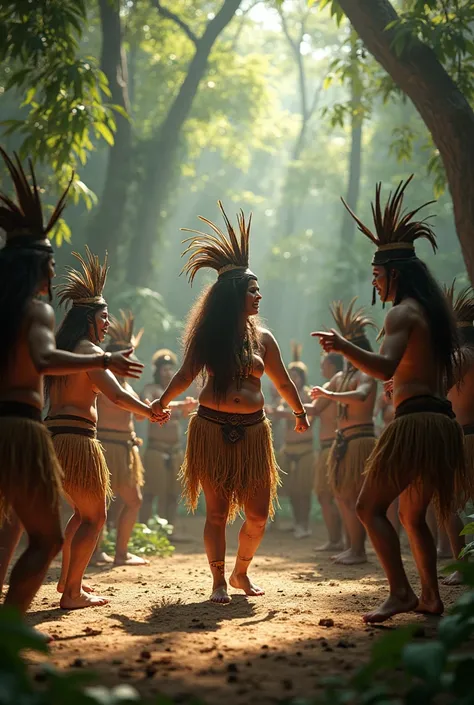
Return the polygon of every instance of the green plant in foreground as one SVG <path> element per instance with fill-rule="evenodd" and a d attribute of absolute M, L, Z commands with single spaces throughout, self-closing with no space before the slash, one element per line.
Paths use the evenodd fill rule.
<path fill-rule="evenodd" d="M 128 546 L 130 552 L 137 555 L 167 557 L 171 556 L 175 550 L 169 539 L 173 531 L 173 526 L 169 524 L 167 520 L 158 516 L 154 516 L 149 520 L 147 524 L 136 523 L 133 529 L 131 537 Z M 110 529 L 104 537 L 101 549 L 107 553 L 113 554 L 115 550 L 116 538 L 116 529 Z"/>

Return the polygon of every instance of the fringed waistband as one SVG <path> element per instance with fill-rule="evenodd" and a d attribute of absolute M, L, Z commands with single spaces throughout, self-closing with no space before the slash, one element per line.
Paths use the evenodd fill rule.
<path fill-rule="evenodd" d="M 319 444 L 320 450 L 326 450 L 331 448 L 334 442 L 335 438 L 331 438 L 333 439 L 328 439 L 320 440 Z"/>
<path fill-rule="evenodd" d="M 91 439 L 97 439 L 97 430 L 96 423 L 86 418 L 78 416 L 64 414 L 46 418 L 46 424 L 53 438 L 56 436 L 66 434 L 77 435 L 87 437 Z"/>
<path fill-rule="evenodd" d="M 362 424 L 346 427 L 343 429 L 337 429 L 336 432 L 334 448 L 334 458 L 337 463 L 341 462 L 345 456 L 349 443 L 354 440 L 364 438 L 375 438 L 375 430 L 374 425 L 369 423 L 370 424 Z"/>
<path fill-rule="evenodd" d="M 256 412 L 247 414 L 231 413 L 219 411 L 200 405 L 199 404 L 197 411 L 198 416 L 212 423 L 221 425 L 224 438 L 228 443 L 235 443 L 241 440 L 245 434 L 245 428 L 259 424 L 265 421 L 265 411 L 262 409 Z"/>
<path fill-rule="evenodd" d="M 422 413 L 434 413 L 441 414 L 454 420 L 455 416 L 453 411 L 451 402 L 449 400 L 429 395 L 420 395 L 406 399 L 397 406 L 395 410 L 395 419 L 411 414 Z"/>
<path fill-rule="evenodd" d="M 100 440 L 105 443 L 112 444 L 122 445 L 128 448 L 131 448 L 135 446 L 140 447 L 143 443 L 142 439 L 136 435 L 135 431 L 100 428 L 97 431 L 97 435 Z"/>
<path fill-rule="evenodd" d="M 462 426 L 462 428 L 464 436 L 467 436 L 474 435 L 474 423 L 470 423 L 472 424 L 467 424 Z"/>
<path fill-rule="evenodd" d="M 7 418 L 5 417 L 23 418 L 42 423 L 42 414 L 40 409 L 30 404 L 14 401 L 0 401 L 0 417 Z"/>

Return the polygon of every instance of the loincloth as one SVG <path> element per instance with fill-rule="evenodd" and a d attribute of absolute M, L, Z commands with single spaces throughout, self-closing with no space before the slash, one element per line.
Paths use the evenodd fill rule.
<path fill-rule="evenodd" d="M 27 500 L 33 497 L 41 490 L 41 495 L 52 508 L 59 506 L 59 498 L 61 494 L 62 472 L 50 435 L 41 418 L 41 411 L 32 405 L 16 402 L 0 402 L 0 524 L 8 515 L 12 502 L 20 496 Z"/>
<path fill-rule="evenodd" d="M 385 482 L 390 481 L 401 493 L 408 486 L 422 486 L 433 493 L 433 501 L 442 518 L 448 517 L 450 512 L 465 505 L 468 498 L 474 495 L 474 478 L 467 468 L 465 460 L 463 430 L 456 420 L 449 400 L 428 396 L 417 396 L 405 400 L 395 409 L 395 418 L 382 433 L 368 462 L 366 473 L 376 481 Z"/>
<path fill-rule="evenodd" d="M 176 444 L 172 444 L 161 442 L 155 439 L 149 439 L 144 457 L 145 473 L 145 486 L 144 490 L 146 494 L 154 496 L 179 497 L 181 487 L 178 476 L 184 457 L 183 449 L 180 443 Z"/>
<path fill-rule="evenodd" d="M 121 487 L 125 486 L 130 487 L 143 486 L 143 466 L 141 460 L 139 449 L 142 442 L 137 436 L 135 432 L 129 430 L 123 431 L 111 429 L 99 428 L 97 432 L 104 451 L 108 468 L 110 472 L 111 486 L 114 493 Z"/>
<path fill-rule="evenodd" d="M 318 453 L 315 466 L 314 489 L 316 495 L 327 494 L 334 494 L 329 483 L 328 472 L 328 462 L 331 449 L 335 439 L 320 440 L 320 449 Z"/>
<path fill-rule="evenodd" d="M 365 465 L 376 444 L 374 424 L 360 424 L 342 429 L 336 431 L 336 436 L 329 453 L 328 464 L 328 480 L 334 494 L 343 498 L 352 498 L 359 494 L 363 481 Z"/>
<path fill-rule="evenodd" d="M 83 417 L 68 415 L 59 415 L 46 418 L 46 424 L 51 434 L 55 450 L 62 467 L 64 475 L 63 486 L 66 493 L 73 497 L 76 492 L 92 495 L 96 498 L 103 497 L 110 498 L 112 494 L 110 483 L 110 475 L 101 444 L 97 439 L 97 429 L 95 423 Z"/>
<path fill-rule="evenodd" d="M 294 495 L 311 494 L 313 481 L 314 469 L 314 449 L 312 439 L 299 442 L 287 442 L 281 449 L 278 455 L 278 463 L 284 475 L 282 479 L 282 484 L 283 492 L 287 495 Z"/>
<path fill-rule="evenodd" d="M 196 508 L 203 480 L 211 484 L 216 493 L 223 495 L 229 502 L 228 522 L 233 521 L 236 516 L 261 489 L 268 488 L 270 495 L 270 516 L 274 515 L 274 504 L 277 499 L 277 488 L 280 483 L 278 469 L 273 448 L 271 425 L 262 410 L 252 414 L 231 414 L 217 411 L 200 406 L 190 420 L 188 430 L 188 439 L 185 457 L 180 473 L 184 497 L 188 507 L 192 512 Z"/>

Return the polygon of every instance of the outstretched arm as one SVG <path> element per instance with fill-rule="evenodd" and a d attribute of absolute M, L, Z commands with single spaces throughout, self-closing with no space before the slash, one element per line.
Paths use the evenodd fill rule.
<path fill-rule="evenodd" d="M 84 354 L 79 354 L 57 349 L 54 331 L 55 322 L 53 309 L 47 304 L 35 301 L 30 311 L 30 325 L 28 331 L 28 347 L 33 363 L 40 374 L 52 376 L 61 376 L 86 371 L 104 369 L 105 356 L 103 351 L 96 347 Z M 132 361 L 127 357 L 134 350 L 130 350 L 112 354 L 109 359 L 109 369 L 122 376 L 138 378 L 144 366 L 140 363 Z"/>
<path fill-rule="evenodd" d="M 342 353 L 354 366 L 369 376 L 386 381 L 392 378 L 405 353 L 408 343 L 413 324 L 413 315 L 410 309 L 402 303 L 391 309 L 387 315 L 384 322 L 385 334 L 384 341 L 378 354 L 361 349 L 341 336 L 334 330 L 328 333 L 324 332 L 316 332 L 311 335 L 318 337 L 322 346 L 326 352 L 334 351 Z"/>
<path fill-rule="evenodd" d="M 161 397 L 160 402 L 162 409 L 168 408 L 171 401 L 186 391 L 192 383 L 196 375 L 193 374 L 190 360 L 186 357 L 182 365 L 175 374 Z"/>
<path fill-rule="evenodd" d="M 151 406 L 141 401 L 134 391 L 124 388 L 110 370 L 88 371 L 88 376 L 96 388 L 100 390 L 109 400 L 120 408 L 133 414 L 152 420 L 153 414 Z M 93 348 L 97 347 L 86 341 L 80 345 L 84 349 L 89 345 Z"/>
<path fill-rule="evenodd" d="M 313 390 L 313 395 L 318 399 L 318 395 L 330 401 L 341 403 L 348 406 L 356 406 L 359 404 L 364 403 L 372 392 L 376 383 L 373 379 L 362 373 L 358 384 L 355 390 L 353 390 L 342 392 L 333 391 L 319 387 L 315 387 Z"/>

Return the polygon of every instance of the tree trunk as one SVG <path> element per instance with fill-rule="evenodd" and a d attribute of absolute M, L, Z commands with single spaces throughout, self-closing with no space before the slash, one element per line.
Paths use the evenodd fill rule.
<path fill-rule="evenodd" d="M 474 284 L 474 199 L 472 195 L 474 188 L 474 113 L 465 97 L 450 77 L 429 47 L 413 37 L 403 50 L 397 54 L 393 44 L 395 29 L 386 30 L 387 25 L 398 17 L 389 0 L 339 0 L 339 4 L 368 49 L 396 83 L 412 101 L 429 130 L 442 158 L 453 203 L 456 228 L 470 281 Z"/>
<path fill-rule="evenodd" d="M 93 215 L 88 234 L 88 242 L 93 251 L 101 255 L 108 249 L 111 264 L 117 261 L 117 249 L 121 239 L 129 180 L 129 171 L 131 155 L 131 126 L 129 120 L 117 113 L 115 117 L 117 128 L 114 138 L 114 143 L 109 149 L 104 187 L 96 210 Z M 102 38 L 101 68 L 107 77 L 112 95 L 110 101 L 129 111 L 129 104 L 127 90 L 127 81 L 126 58 L 122 43 L 122 32 L 118 0 L 99 0 Z"/>
<path fill-rule="evenodd" d="M 161 214 L 167 203 L 170 184 L 180 143 L 182 129 L 188 117 L 200 83 L 207 70 L 209 56 L 215 41 L 232 19 L 242 0 L 225 0 L 219 12 L 208 24 L 203 35 L 197 42 L 196 51 L 190 64 L 188 72 L 161 126 L 150 142 L 145 167 L 145 182 L 137 208 L 137 222 L 128 260 L 127 281 L 134 286 L 149 284 L 153 266 L 153 253 L 154 245 L 159 236 Z"/>

